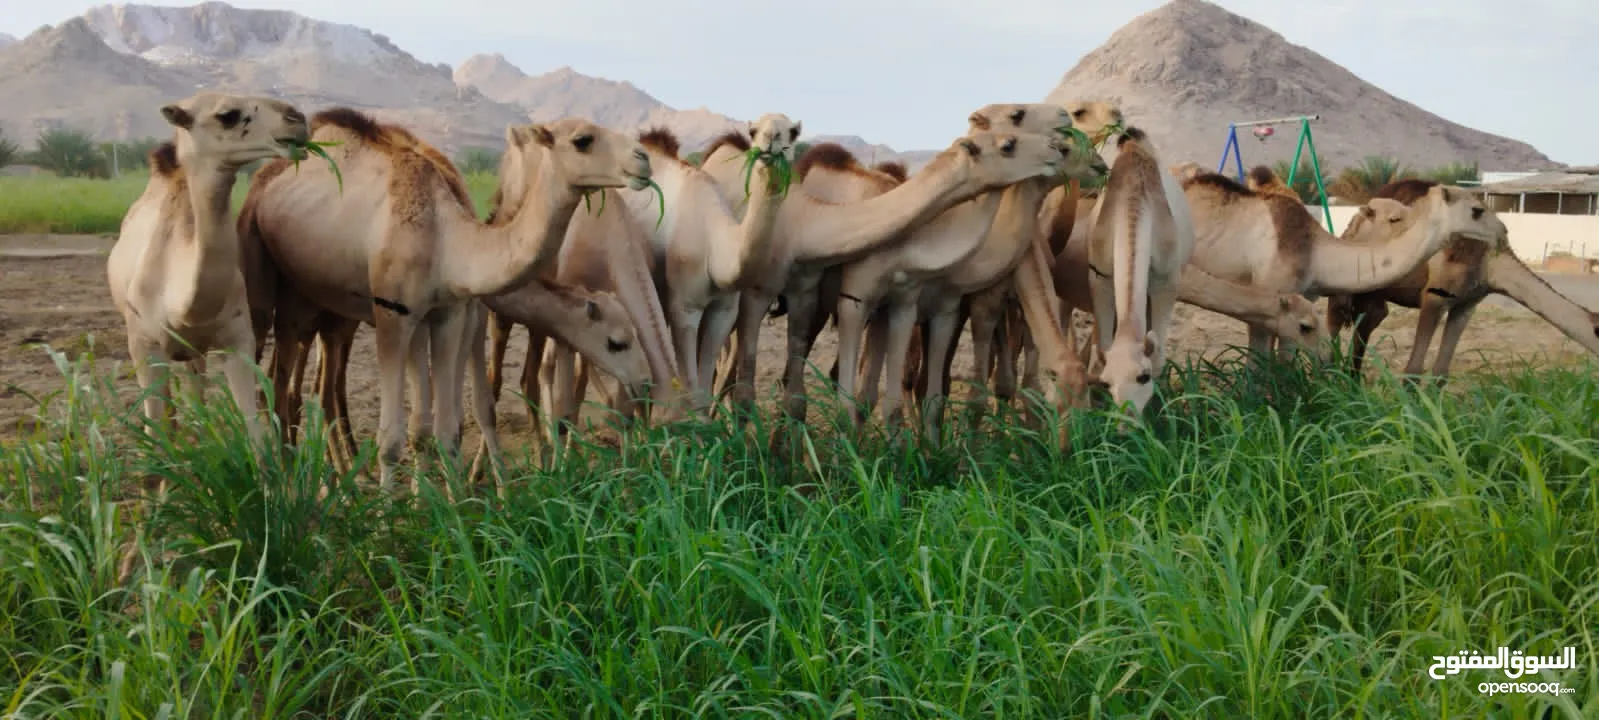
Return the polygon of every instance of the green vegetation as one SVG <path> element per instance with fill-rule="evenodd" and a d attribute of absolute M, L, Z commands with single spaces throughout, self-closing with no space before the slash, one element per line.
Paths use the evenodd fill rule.
<path fill-rule="evenodd" d="M 1002 417 L 935 450 L 815 427 L 802 453 L 821 474 L 780 466 L 733 428 L 689 425 L 652 429 L 627 448 L 585 447 L 586 460 L 552 472 L 517 466 L 505 501 L 479 495 L 451 503 L 429 484 L 413 504 L 382 502 L 327 467 L 318 441 L 255 466 L 231 402 L 179 402 L 179 437 L 134 438 L 124 406 L 108 407 L 90 356 L 57 360 L 72 381 L 46 407 L 52 425 L 0 457 L 0 703 L 15 717 L 493 717 L 1066 718 L 1590 717 L 1599 700 L 1599 368 L 1520 370 L 1495 378 L 1457 377 L 1448 391 L 1410 388 L 1387 376 L 1365 386 L 1326 368 L 1246 370 L 1239 362 L 1172 369 L 1163 407 L 1125 435 L 1103 414 L 1073 417 L 1074 453 L 1062 454 Z M 1432 656 L 1505 647 L 1545 656 L 1575 645 L 1580 667 L 1537 675 L 1575 690 L 1566 695 L 1482 695 L 1476 684 L 1507 678 L 1479 669 L 1432 681 Z M 147 475 L 167 479 L 171 495 L 137 535 L 134 578 L 118 583 L 118 560 L 135 524 L 126 488 Z"/>
<path fill-rule="evenodd" d="M 116 233 L 127 209 L 143 191 L 149 175 L 146 171 L 125 172 L 122 177 L 110 180 L 75 177 L 34 176 L 0 177 L 0 233 Z M 497 180 L 492 174 L 467 175 L 467 183 L 479 212 L 485 214 Z M 233 193 L 233 207 L 236 212 L 249 188 L 248 173 L 242 173 Z"/>

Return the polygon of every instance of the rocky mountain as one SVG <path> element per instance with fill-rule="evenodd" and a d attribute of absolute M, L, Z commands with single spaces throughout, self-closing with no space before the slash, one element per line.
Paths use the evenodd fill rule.
<path fill-rule="evenodd" d="M 1561 166 L 1526 143 L 1482 132 L 1445 120 L 1364 81 L 1341 66 L 1307 48 L 1293 44 L 1271 29 L 1201 0 L 1173 0 L 1118 29 L 1106 43 L 1081 58 L 1044 101 L 1064 103 L 1076 99 L 1106 99 L 1118 102 L 1132 122 L 1149 131 L 1164 159 L 1173 163 L 1189 160 L 1213 167 L 1220 160 L 1229 122 L 1314 114 L 1321 118 L 1311 126 L 1319 153 L 1336 170 L 1370 155 L 1389 155 L 1409 166 L 1432 167 L 1455 162 L 1478 162 L 1483 169 L 1547 169 Z M 1274 138 L 1263 144 L 1243 129 L 1240 133 L 1244 166 L 1292 159 L 1298 128 L 1278 126 Z"/>
<path fill-rule="evenodd" d="M 3 47 L 17 41 L 15 37 L 6 33 L 0 33 L 0 47 Z"/>
<path fill-rule="evenodd" d="M 720 134 L 741 124 L 739 120 L 714 112 L 704 106 L 681 110 L 670 107 L 629 82 L 592 77 L 565 66 L 547 73 L 529 76 L 499 53 L 473 55 L 456 68 L 453 79 L 460 86 L 474 89 L 490 99 L 516 106 L 536 121 L 569 116 L 583 116 L 608 127 L 628 131 L 656 125 L 667 126 L 678 135 L 686 151 L 699 150 Z M 828 135 L 801 138 L 810 143 L 826 141 L 839 143 L 864 159 L 916 158 L 915 152 L 907 155 L 884 145 L 875 145 L 855 136 Z"/>

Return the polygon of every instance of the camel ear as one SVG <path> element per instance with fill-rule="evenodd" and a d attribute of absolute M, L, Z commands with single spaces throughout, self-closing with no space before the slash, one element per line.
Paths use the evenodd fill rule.
<path fill-rule="evenodd" d="M 510 126 L 507 131 L 507 142 L 517 147 L 525 147 L 530 144 L 535 143 L 548 147 L 553 146 L 554 142 L 553 134 L 542 124 L 518 126 Z"/>
<path fill-rule="evenodd" d="M 1286 296 L 1279 296 L 1279 302 L 1280 310 L 1287 311 L 1291 308 L 1291 300 Z"/>
<path fill-rule="evenodd" d="M 1157 346 L 1157 337 L 1153 331 L 1146 333 L 1144 341 L 1143 352 L 1146 357 L 1152 357 L 1156 354 Z"/>
<path fill-rule="evenodd" d="M 1442 197 L 1446 204 L 1454 204 L 1460 199 L 1458 194 L 1453 191 L 1449 186 L 1439 185 Z"/>
<path fill-rule="evenodd" d="M 591 321 L 598 321 L 600 318 L 600 309 L 596 302 L 592 300 L 587 300 L 585 303 L 585 316 Z"/>
<path fill-rule="evenodd" d="M 986 116 L 979 112 L 974 112 L 969 117 L 969 127 L 980 130 L 989 130 L 991 127 L 991 122 Z"/>
<path fill-rule="evenodd" d="M 1368 205 L 1360 207 L 1360 213 L 1368 219 L 1375 219 L 1375 209 Z"/>
<path fill-rule="evenodd" d="M 957 142 L 971 157 L 976 158 L 980 157 L 981 153 L 981 149 L 973 140 L 963 138 Z"/>
<path fill-rule="evenodd" d="M 160 109 L 161 114 L 170 125 L 187 130 L 191 128 L 193 124 L 193 117 L 188 111 L 175 104 L 169 104 Z"/>
<path fill-rule="evenodd" d="M 801 135 L 802 122 L 796 122 L 793 128 L 791 128 L 790 135 L 790 142 L 797 142 L 797 138 Z"/>
<path fill-rule="evenodd" d="M 752 122 L 747 125 L 747 133 L 750 139 L 753 140 L 756 138 L 757 132 L 757 128 L 756 123 Z"/>

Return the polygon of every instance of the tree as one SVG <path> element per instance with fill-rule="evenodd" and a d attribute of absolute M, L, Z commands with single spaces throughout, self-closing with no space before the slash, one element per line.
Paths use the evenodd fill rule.
<path fill-rule="evenodd" d="M 110 161 L 115 152 L 116 167 L 121 171 L 140 170 L 148 167 L 148 154 L 163 141 L 153 137 L 146 137 L 126 142 L 108 142 L 100 144 L 102 155 Z"/>
<path fill-rule="evenodd" d="M 1477 163 L 1457 163 L 1445 165 L 1422 172 L 1420 176 L 1425 179 L 1448 185 L 1458 185 L 1465 181 L 1475 182 L 1479 180 L 1479 168 Z"/>
<path fill-rule="evenodd" d="M 1368 201 L 1377 190 L 1390 182 L 1416 176 L 1411 171 L 1403 167 L 1397 159 L 1384 156 L 1367 156 L 1360 164 L 1343 170 L 1329 190 L 1333 194 L 1351 202 L 1362 203 Z"/>
<path fill-rule="evenodd" d="M 5 136 L 3 130 L 0 130 L 0 169 L 15 162 L 19 159 L 22 148 Z"/>
<path fill-rule="evenodd" d="M 37 140 L 35 150 L 27 157 L 30 163 L 65 177 L 108 177 L 109 161 L 89 133 L 72 128 L 56 127 L 41 132 Z"/>
<path fill-rule="evenodd" d="M 457 156 L 455 163 L 460 171 L 465 175 L 491 173 L 497 172 L 500 162 L 501 154 L 489 148 L 483 147 L 468 147 Z"/>

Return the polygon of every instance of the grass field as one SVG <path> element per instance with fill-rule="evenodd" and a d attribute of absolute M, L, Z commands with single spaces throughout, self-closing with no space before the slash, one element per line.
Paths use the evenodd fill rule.
<path fill-rule="evenodd" d="M 1072 418 L 1077 451 L 1063 456 L 1007 420 L 967 429 L 941 450 L 812 427 L 804 453 L 815 472 L 776 463 L 730 427 L 657 428 L 626 449 L 586 448 L 583 461 L 549 472 L 518 466 L 506 501 L 480 497 L 450 503 L 430 488 L 412 504 L 391 504 L 333 474 L 315 445 L 254 465 L 229 402 L 183 405 L 179 438 L 129 439 L 128 411 L 104 405 L 91 358 L 82 357 L 50 407 L 53 422 L 34 441 L 0 449 L 0 650 L 0 704 L 6 717 L 497 718 L 627 717 L 936 718 L 1582 718 L 1599 712 L 1599 380 L 1594 367 L 1527 369 L 1418 391 L 1386 376 L 1361 386 L 1337 372 L 1202 366 L 1173 370 L 1165 404 L 1144 427 L 1121 436 L 1097 413 Z M 1477 683 L 1507 681 L 1498 671 L 1470 670 L 1437 682 L 1427 677 L 1433 656 L 1504 646 L 1546 656 L 1575 645 L 1580 667 L 1523 678 L 1562 683 L 1571 694 L 1486 696 Z M 117 583 L 118 559 L 134 526 L 128 488 L 147 474 L 167 478 L 171 496 L 136 539 L 141 568 L 129 584 Z"/>
<path fill-rule="evenodd" d="M 149 176 L 143 171 L 124 175 L 114 180 L 36 176 L 0 177 L 0 234 L 28 233 L 91 234 L 117 233 L 127 208 L 142 194 Z M 491 174 L 475 174 L 466 177 L 479 214 L 485 213 L 497 179 Z M 249 186 L 247 179 L 241 179 L 234 188 L 232 207 L 236 210 L 241 205 Z"/>

